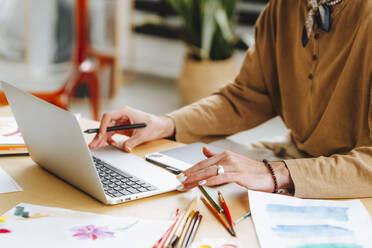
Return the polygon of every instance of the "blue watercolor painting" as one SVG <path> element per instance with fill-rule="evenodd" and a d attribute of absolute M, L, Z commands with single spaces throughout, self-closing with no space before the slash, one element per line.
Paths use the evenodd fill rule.
<path fill-rule="evenodd" d="M 345 222 L 349 220 L 347 212 L 349 208 L 345 207 L 341 207 L 311 206 L 293 206 L 278 204 L 268 204 L 266 209 L 271 218 L 280 219 L 302 219 L 306 220 L 309 219 L 314 220 L 312 219 L 323 220 L 330 220 L 341 221 Z"/>
<path fill-rule="evenodd" d="M 272 227 L 272 231 L 280 237 L 294 239 L 300 239 L 316 237 L 327 237 L 329 238 L 334 237 L 338 237 L 353 236 L 354 232 L 348 229 L 341 227 L 329 225 L 277 225 L 279 226 Z"/>
<path fill-rule="evenodd" d="M 360 245 L 349 243 L 330 243 L 328 244 L 313 244 L 297 246 L 297 248 L 364 248 Z"/>

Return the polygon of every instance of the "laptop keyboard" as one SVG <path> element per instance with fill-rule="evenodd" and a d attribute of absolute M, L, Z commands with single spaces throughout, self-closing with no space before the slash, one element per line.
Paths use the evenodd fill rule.
<path fill-rule="evenodd" d="M 150 191 L 157 189 L 157 188 L 150 184 L 142 180 L 128 174 L 113 167 L 107 163 L 96 157 L 92 156 L 100 178 L 103 185 L 104 191 L 106 194 L 114 198 L 139 193 Z"/>

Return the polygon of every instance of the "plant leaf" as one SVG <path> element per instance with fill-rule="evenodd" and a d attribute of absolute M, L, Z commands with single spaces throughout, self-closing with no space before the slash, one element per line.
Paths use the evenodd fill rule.
<path fill-rule="evenodd" d="M 215 14 L 218 7 L 218 0 L 205 0 L 204 3 L 203 8 L 202 29 L 201 49 L 201 53 L 202 59 L 209 59 L 210 57 L 210 51 L 212 46 L 213 38 L 216 29 Z"/>
<path fill-rule="evenodd" d="M 229 21 L 225 10 L 220 6 L 217 10 L 215 14 L 216 21 L 218 25 L 225 40 L 229 42 L 232 41 L 233 37 L 233 34 L 231 28 L 229 24 Z"/>

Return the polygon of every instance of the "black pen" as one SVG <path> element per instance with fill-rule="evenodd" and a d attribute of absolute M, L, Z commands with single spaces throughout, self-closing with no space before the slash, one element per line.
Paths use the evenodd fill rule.
<path fill-rule="evenodd" d="M 147 126 L 147 124 L 145 123 L 139 123 L 135 124 L 129 124 L 116 126 L 110 127 L 109 127 L 105 130 L 108 132 L 112 131 L 125 130 L 130 129 L 143 128 Z M 88 129 L 83 132 L 89 134 L 93 133 L 97 133 L 99 132 L 99 128 L 94 128 L 96 129 Z"/>

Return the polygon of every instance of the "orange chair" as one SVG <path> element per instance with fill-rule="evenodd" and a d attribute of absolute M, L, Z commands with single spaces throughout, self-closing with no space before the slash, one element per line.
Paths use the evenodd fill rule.
<path fill-rule="evenodd" d="M 70 98 L 75 94 L 76 90 L 80 85 L 85 84 L 88 90 L 93 117 L 97 121 L 99 117 L 99 111 L 100 89 L 99 73 L 106 67 L 111 67 L 111 76 L 110 95 L 112 95 L 113 87 L 112 85 L 115 60 L 114 56 L 101 53 L 94 51 L 90 46 L 88 42 L 89 38 L 88 8 L 86 0 L 75 0 L 75 36 L 76 38 L 73 59 L 73 67 L 71 75 L 61 89 L 53 92 L 29 92 L 32 94 L 55 105 L 64 109 L 68 109 Z M 8 104 L 6 98 L 3 92 L 0 92 L 0 105 Z"/>

